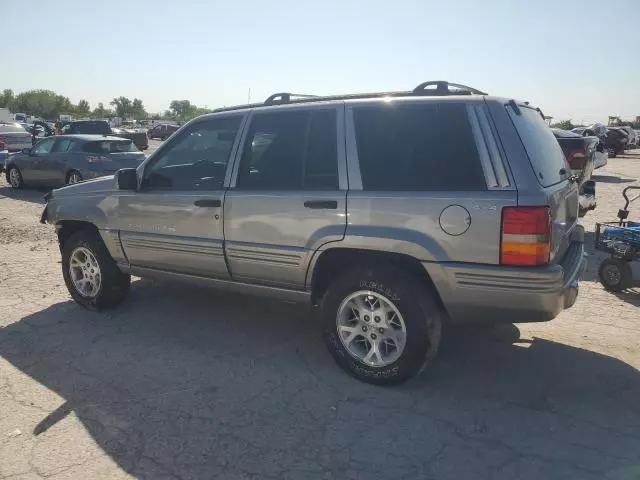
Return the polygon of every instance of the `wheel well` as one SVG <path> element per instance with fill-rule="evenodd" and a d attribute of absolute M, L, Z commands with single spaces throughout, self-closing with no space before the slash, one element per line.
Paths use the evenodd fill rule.
<path fill-rule="evenodd" d="M 9 176 L 9 172 L 11 169 L 12 168 L 17 168 L 13 163 L 9 163 L 6 165 L 5 172 L 5 177 L 7 182 L 9 183 L 10 181 Z"/>
<path fill-rule="evenodd" d="M 72 172 L 76 172 L 80 173 L 77 169 L 73 168 L 70 168 L 67 172 L 65 178 L 65 182 L 68 182 L 68 180 Z"/>
<path fill-rule="evenodd" d="M 334 248 L 323 252 L 317 261 L 313 273 L 311 286 L 313 303 L 318 304 L 332 280 L 344 272 L 357 266 L 367 263 L 392 265 L 407 272 L 420 281 L 433 291 L 439 306 L 444 310 L 444 306 L 432 280 L 425 269 L 417 259 L 403 254 L 367 250 Z"/>
<path fill-rule="evenodd" d="M 82 221 L 66 220 L 59 222 L 56 226 L 60 249 L 61 250 L 63 249 L 66 242 L 72 235 L 80 231 L 85 230 L 89 230 L 94 232 L 99 233 L 96 226 L 88 222 Z"/>

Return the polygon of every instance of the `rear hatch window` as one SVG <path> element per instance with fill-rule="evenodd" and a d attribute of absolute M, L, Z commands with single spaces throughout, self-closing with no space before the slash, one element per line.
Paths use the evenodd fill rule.
<path fill-rule="evenodd" d="M 518 114 L 512 105 L 507 105 L 507 111 L 517 131 L 525 149 L 532 167 L 540 184 L 545 188 L 567 179 L 571 172 L 564 155 L 551 129 L 542 117 L 539 111 L 527 106 L 520 105 Z"/>
<path fill-rule="evenodd" d="M 89 121 L 73 124 L 71 124 L 70 129 L 70 133 L 87 134 L 110 134 L 111 130 L 108 123 L 101 121 L 97 121 L 93 122 Z"/>
<path fill-rule="evenodd" d="M 110 144 L 110 153 L 118 153 L 137 152 L 138 150 L 131 140 L 126 141 L 113 141 L 109 142 Z"/>

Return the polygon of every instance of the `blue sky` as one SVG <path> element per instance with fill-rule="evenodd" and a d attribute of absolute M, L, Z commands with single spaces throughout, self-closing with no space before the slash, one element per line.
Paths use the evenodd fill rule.
<path fill-rule="evenodd" d="M 247 0 L 222 1 L 210 0 L 113 0 L 102 2 L 71 0 L 2 1 L 2 63 L 0 89 L 11 88 L 16 92 L 43 87 L 69 96 L 73 102 L 87 98 L 92 107 L 120 95 L 141 98 L 149 112 L 165 110 L 172 99 L 186 99 L 209 108 L 246 102 L 249 88 L 254 102 L 278 91 L 323 94 L 410 89 L 422 81 L 444 79 L 477 87 L 490 93 L 530 101 L 557 119 L 571 118 L 575 121 L 605 121 L 609 113 L 629 117 L 640 115 L 640 0 L 573 0 L 489 0 L 479 1 L 377 0 L 269 1 Z"/>

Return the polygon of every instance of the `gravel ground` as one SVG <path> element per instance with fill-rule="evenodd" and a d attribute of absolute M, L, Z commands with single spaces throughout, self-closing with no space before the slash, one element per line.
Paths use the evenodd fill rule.
<path fill-rule="evenodd" d="M 51 227 L 38 224 L 44 191 L 12 191 L 2 179 L 0 191 L 0 479 L 54 479 L 341 479 L 382 478 L 431 479 L 640 479 L 640 289 L 617 295 L 604 292 L 596 278 L 599 254 L 591 254 L 577 304 L 549 323 L 509 325 L 489 331 L 462 328 L 449 335 L 433 368 L 400 388 L 376 388 L 348 378 L 333 364 L 306 309 L 294 305 L 145 280 L 135 281 L 130 297 L 120 309 L 106 313 L 90 313 L 71 302 L 61 277 L 58 248 Z M 640 153 L 611 160 L 598 176 L 599 207 L 583 220 L 588 232 L 593 232 L 595 221 L 613 219 L 621 203 L 620 190 L 640 178 Z"/>

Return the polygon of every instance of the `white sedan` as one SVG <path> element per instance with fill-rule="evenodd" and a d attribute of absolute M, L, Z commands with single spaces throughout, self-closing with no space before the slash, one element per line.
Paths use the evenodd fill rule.
<path fill-rule="evenodd" d="M 20 124 L 14 123 L 0 123 L 0 142 L 5 144 L 6 149 L 10 152 L 17 152 L 27 148 L 32 148 L 32 135 L 23 128 Z"/>

